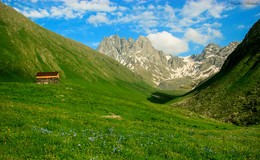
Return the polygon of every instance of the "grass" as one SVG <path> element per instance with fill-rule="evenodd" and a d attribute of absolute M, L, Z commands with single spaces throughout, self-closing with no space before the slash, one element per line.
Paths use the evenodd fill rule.
<path fill-rule="evenodd" d="M 240 127 L 207 118 L 183 109 L 173 108 L 166 105 L 153 104 L 144 98 L 149 94 L 137 91 L 130 87 L 126 90 L 117 89 L 108 91 L 109 88 L 103 88 L 107 94 L 102 94 L 102 91 L 97 89 L 91 89 L 91 87 L 67 84 L 51 85 L 39 85 L 27 83 L 14 83 L 0 82 L 0 116 L 1 120 L 0 141 L 0 159 L 260 159 L 259 150 L 260 146 L 259 142 L 260 130 L 259 126 L 249 127 Z M 112 115 L 120 116 L 120 118 L 108 118 Z"/>

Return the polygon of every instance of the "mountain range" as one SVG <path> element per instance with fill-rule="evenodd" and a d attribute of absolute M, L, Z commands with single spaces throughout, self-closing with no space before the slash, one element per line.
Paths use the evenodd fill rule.
<path fill-rule="evenodd" d="M 132 38 L 127 39 L 114 35 L 109 37 L 105 37 L 101 42 L 97 49 L 100 52 L 111 57 L 129 68 L 129 69 L 143 77 L 144 81 L 153 86 L 155 86 L 161 89 L 171 89 L 178 90 L 183 89 L 190 90 L 196 86 L 200 82 L 213 75 L 219 71 L 228 55 L 236 48 L 239 42 L 231 42 L 228 46 L 222 47 L 212 43 L 208 45 L 204 49 L 201 54 L 193 55 L 185 57 L 181 57 L 173 56 L 157 50 L 153 47 L 149 39 L 141 35 L 135 42 Z"/>

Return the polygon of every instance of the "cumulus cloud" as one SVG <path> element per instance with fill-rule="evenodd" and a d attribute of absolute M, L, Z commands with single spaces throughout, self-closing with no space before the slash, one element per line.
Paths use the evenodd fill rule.
<path fill-rule="evenodd" d="M 168 53 L 174 55 L 175 55 L 186 52 L 189 50 L 188 44 L 187 44 L 186 40 L 180 39 L 174 36 L 170 33 L 165 31 L 161 32 L 160 32 L 153 34 L 149 34 L 147 37 L 151 42 L 154 48 L 158 49 L 156 50 L 161 50 L 166 53 Z"/>
<path fill-rule="evenodd" d="M 107 14 L 105 13 L 98 13 L 95 15 L 91 15 L 87 20 L 87 22 L 96 26 L 103 23 L 104 24 L 108 24 L 110 23 L 108 17 L 107 19 Z"/>

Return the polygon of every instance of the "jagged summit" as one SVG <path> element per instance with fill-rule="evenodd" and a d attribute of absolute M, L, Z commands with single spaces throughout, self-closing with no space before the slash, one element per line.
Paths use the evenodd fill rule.
<path fill-rule="evenodd" d="M 137 73 L 142 76 L 145 81 L 154 86 L 165 89 L 180 89 L 180 87 L 187 87 L 188 90 L 192 88 L 201 81 L 219 71 L 224 62 L 227 57 L 236 47 L 240 43 L 236 42 L 232 43 L 225 47 L 221 47 L 217 45 L 212 43 L 205 47 L 205 48 L 201 54 L 184 57 L 178 57 L 167 54 L 161 51 L 156 50 L 152 45 L 150 41 L 147 37 L 141 36 L 135 41 L 130 37 L 127 41 L 126 38 L 121 38 L 117 35 L 113 35 L 105 38 L 98 47 L 98 51 L 109 56 L 113 58 L 133 71 Z M 178 81 L 183 82 L 179 83 Z"/>

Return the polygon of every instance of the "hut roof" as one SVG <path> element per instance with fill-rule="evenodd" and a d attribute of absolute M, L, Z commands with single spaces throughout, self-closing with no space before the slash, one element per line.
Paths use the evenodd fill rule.
<path fill-rule="evenodd" d="M 58 76 L 59 72 L 38 72 L 36 76 L 38 77 L 45 76 Z"/>

